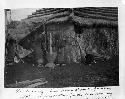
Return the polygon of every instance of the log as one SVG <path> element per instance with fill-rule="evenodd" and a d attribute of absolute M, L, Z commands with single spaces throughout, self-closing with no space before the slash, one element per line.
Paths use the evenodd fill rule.
<path fill-rule="evenodd" d="M 30 85 L 34 83 L 41 82 L 45 82 L 45 78 L 39 78 L 41 79 L 36 79 L 31 81 L 29 80 L 24 81 L 12 84 L 6 85 L 6 87 L 11 88 L 21 87 L 22 88 Z"/>
<path fill-rule="evenodd" d="M 40 82 L 32 84 L 26 87 L 27 88 L 36 88 L 38 86 L 43 85 L 49 82 L 47 81 L 43 81 L 45 82 Z"/>

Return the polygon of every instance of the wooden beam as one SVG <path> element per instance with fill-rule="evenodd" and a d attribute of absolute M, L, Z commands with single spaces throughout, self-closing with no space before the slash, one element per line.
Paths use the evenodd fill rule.
<path fill-rule="evenodd" d="M 12 84 L 6 85 L 6 87 L 11 88 L 16 88 L 21 87 L 22 88 L 30 85 L 34 83 L 41 82 L 45 82 L 46 81 L 45 78 L 39 78 L 41 79 L 36 79 L 31 81 L 29 80 L 24 81 Z"/>
<path fill-rule="evenodd" d="M 41 86 L 49 82 L 47 81 L 43 81 L 45 82 L 38 82 L 27 86 L 24 88 L 35 88 L 41 85 Z"/>

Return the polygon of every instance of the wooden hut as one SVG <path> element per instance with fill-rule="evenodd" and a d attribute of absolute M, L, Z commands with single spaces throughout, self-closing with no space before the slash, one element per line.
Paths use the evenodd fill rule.
<path fill-rule="evenodd" d="M 30 15 L 25 19 L 21 21 L 34 25 L 34 30 L 27 35 L 19 42 L 22 46 L 26 47 L 28 46 L 23 46 L 29 42 L 34 49 L 36 53 L 37 58 L 43 57 L 43 52 L 49 52 L 52 46 L 52 51 L 57 53 L 56 61 L 59 63 L 63 63 L 63 62 L 67 63 L 74 62 L 79 62 L 81 58 L 81 56 L 85 56 L 86 52 L 87 53 L 97 54 L 105 57 L 106 56 L 111 56 L 115 54 L 116 52 L 118 55 L 118 8 L 116 7 L 86 7 L 82 8 L 50 8 L 40 9 Z M 49 41 L 50 39 L 50 33 L 52 36 L 52 42 L 51 47 Z M 43 50 L 41 50 L 41 47 L 46 48 Z"/>

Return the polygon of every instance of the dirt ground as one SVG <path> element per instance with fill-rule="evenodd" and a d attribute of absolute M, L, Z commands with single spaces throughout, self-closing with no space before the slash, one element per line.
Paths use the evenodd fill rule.
<path fill-rule="evenodd" d="M 92 64 L 91 66 L 79 63 L 74 63 L 66 64 L 64 67 L 63 65 L 57 66 L 53 69 L 42 67 L 33 66 L 32 63 L 27 62 L 23 63 L 14 64 L 14 65 L 6 67 L 5 72 L 5 88 L 6 86 L 6 85 L 10 84 L 27 80 L 31 80 L 38 79 L 42 77 L 46 79 L 49 82 L 43 85 L 37 86 L 37 88 L 48 88 L 52 87 L 56 88 L 63 87 L 88 87 L 111 86 L 118 86 L 119 84 L 119 64 L 118 60 L 119 60 L 118 56 L 117 56 L 107 61 L 98 60 L 96 64 Z"/>

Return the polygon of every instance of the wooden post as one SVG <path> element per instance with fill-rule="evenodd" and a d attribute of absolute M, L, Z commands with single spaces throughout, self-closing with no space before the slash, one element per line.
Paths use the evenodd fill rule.
<path fill-rule="evenodd" d="M 45 37 L 45 47 L 46 53 L 48 51 L 47 38 L 47 33 L 45 23 L 44 25 Z"/>
<path fill-rule="evenodd" d="M 50 54 L 54 53 L 52 51 L 52 36 L 50 32 Z"/>

